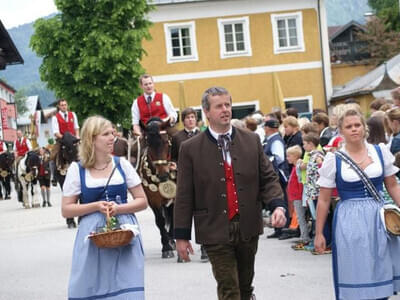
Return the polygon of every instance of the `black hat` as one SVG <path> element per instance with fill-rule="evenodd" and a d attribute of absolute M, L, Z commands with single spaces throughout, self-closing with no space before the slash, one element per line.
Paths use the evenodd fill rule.
<path fill-rule="evenodd" d="M 279 128 L 280 125 L 278 120 L 274 119 L 270 119 L 266 121 L 264 125 L 264 127 L 275 128 Z"/>

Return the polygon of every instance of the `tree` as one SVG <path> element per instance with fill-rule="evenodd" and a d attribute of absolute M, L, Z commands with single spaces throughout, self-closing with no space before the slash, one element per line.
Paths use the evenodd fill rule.
<path fill-rule="evenodd" d="M 373 64 L 378 65 L 386 61 L 396 55 L 400 52 L 400 34 L 392 30 L 387 29 L 383 20 L 379 18 L 375 18 L 366 24 L 365 31 L 360 31 L 357 35 L 360 40 L 366 42 L 366 49 L 361 49 L 369 53 L 371 57 L 370 59 Z"/>
<path fill-rule="evenodd" d="M 16 108 L 17 108 L 17 114 L 19 115 L 23 114 L 28 111 L 28 109 L 26 105 L 27 98 L 25 90 L 21 89 L 16 92 L 14 96 Z"/>
<path fill-rule="evenodd" d="M 391 30 L 400 31 L 400 19 L 399 4 L 399 0 L 368 0 L 369 6 L 375 10 L 377 17 L 381 19 L 381 20 L 385 20 L 385 26 L 387 30 Z"/>
<path fill-rule="evenodd" d="M 35 32 L 31 39 L 31 46 L 36 53 L 44 59 L 40 69 L 41 80 L 46 82 L 49 88 L 54 91 L 57 97 L 67 99 L 72 110 L 76 111 L 80 120 L 94 114 L 100 114 L 116 123 L 122 123 L 125 128 L 131 128 L 130 109 L 133 98 L 140 93 L 138 78 L 144 71 L 140 64 L 144 51 L 141 45 L 142 40 L 151 38 L 148 31 L 151 22 L 145 18 L 152 7 L 148 5 L 146 0 L 55 0 L 57 7 L 61 13 L 50 19 L 39 19 L 34 23 Z"/>

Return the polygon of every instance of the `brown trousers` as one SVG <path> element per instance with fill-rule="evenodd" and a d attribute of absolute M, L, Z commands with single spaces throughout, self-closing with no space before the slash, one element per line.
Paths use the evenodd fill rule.
<path fill-rule="evenodd" d="M 254 276 L 254 271 L 255 257 L 258 245 L 258 235 L 246 241 L 241 239 L 238 217 L 235 217 L 230 223 L 229 231 L 230 239 L 229 244 L 203 245 L 209 257 L 211 263 L 214 276 L 217 282 L 218 300 L 250 300 L 253 290 L 252 283 Z"/>

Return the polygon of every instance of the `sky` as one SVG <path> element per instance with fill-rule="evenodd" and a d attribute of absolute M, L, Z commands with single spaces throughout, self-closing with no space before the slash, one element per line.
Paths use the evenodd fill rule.
<path fill-rule="evenodd" d="M 50 14 L 57 12 L 57 9 L 54 3 L 54 0 L 0 0 L 0 19 L 6 29 L 8 29 L 31 22 L 41 17 L 44 17 Z"/>

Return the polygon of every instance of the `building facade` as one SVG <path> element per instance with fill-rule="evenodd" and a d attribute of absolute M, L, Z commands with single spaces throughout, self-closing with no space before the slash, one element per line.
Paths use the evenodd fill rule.
<path fill-rule="evenodd" d="M 0 129 L 0 139 L 10 143 L 16 139 L 16 109 L 14 95 L 15 97 L 15 89 L 0 79 L 0 114 L 1 118 Z"/>
<path fill-rule="evenodd" d="M 145 71 L 153 75 L 158 90 L 168 94 L 176 107 L 191 106 L 200 110 L 202 93 L 210 86 L 223 86 L 231 92 L 233 100 L 233 118 L 240 118 L 256 109 L 268 114 L 274 107 L 296 107 L 301 113 L 309 113 L 314 108 L 326 108 L 332 89 L 330 72 L 329 45 L 324 0 L 296 0 L 262 1 L 257 0 L 177 1 L 160 0 L 150 16 L 153 25 L 150 30 L 152 40 L 143 42 L 147 55 L 141 60 Z M 277 99 L 276 94 L 282 94 L 284 99 Z"/>

